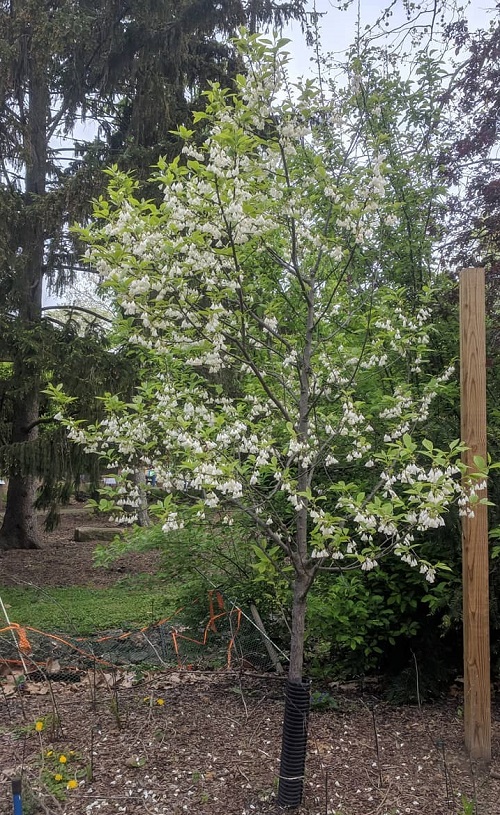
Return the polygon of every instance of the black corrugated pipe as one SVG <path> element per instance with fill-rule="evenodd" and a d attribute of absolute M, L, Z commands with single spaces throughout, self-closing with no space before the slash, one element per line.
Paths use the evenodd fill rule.
<path fill-rule="evenodd" d="M 285 704 L 280 772 L 278 792 L 278 804 L 283 807 L 298 807 L 302 800 L 307 740 L 307 728 L 310 703 L 310 680 L 303 679 L 302 682 L 287 681 L 285 693 Z"/>

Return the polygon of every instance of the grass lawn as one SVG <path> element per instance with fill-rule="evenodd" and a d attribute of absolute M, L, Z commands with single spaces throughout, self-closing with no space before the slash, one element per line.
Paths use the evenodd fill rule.
<path fill-rule="evenodd" d="M 4 588 L 0 587 L 0 594 L 11 622 L 27 625 L 49 632 L 63 632 L 73 635 L 86 635 L 105 630 L 117 628 L 137 628 L 158 620 L 172 612 L 175 605 L 163 588 L 134 586 L 126 584 L 100 589 L 76 586 L 41 589 L 12 587 Z"/>

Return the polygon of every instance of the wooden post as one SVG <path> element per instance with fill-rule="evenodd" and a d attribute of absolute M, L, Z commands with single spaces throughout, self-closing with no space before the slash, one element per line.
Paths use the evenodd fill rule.
<path fill-rule="evenodd" d="M 464 517 L 462 528 L 463 583 L 464 677 L 464 709 L 465 743 L 471 758 L 483 761 L 491 761 L 491 710 L 488 565 L 488 526 L 487 505 L 473 504 L 474 518 Z M 460 346 L 461 368 L 461 440 L 469 448 L 463 455 L 463 462 L 474 472 L 474 456 L 480 456 L 486 460 L 486 363 L 485 340 L 485 287 L 484 268 L 467 268 L 460 272 Z M 486 489 L 477 494 L 481 498 L 486 497 Z"/>
<path fill-rule="evenodd" d="M 261 618 L 255 604 L 251 603 L 250 606 L 250 610 L 256 626 L 260 632 L 266 649 L 275 669 L 278 674 L 283 674 L 284 670 L 280 662 L 279 657 L 274 647 L 272 642 L 268 636 Z"/>

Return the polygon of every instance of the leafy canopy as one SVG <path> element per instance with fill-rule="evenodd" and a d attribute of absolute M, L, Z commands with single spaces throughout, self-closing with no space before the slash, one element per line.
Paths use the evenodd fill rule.
<path fill-rule="evenodd" d="M 443 525 L 443 515 L 457 499 L 463 512 L 472 512 L 459 483 L 458 441 L 441 451 L 422 435 L 432 402 L 454 372 L 452 366 L 438 376 L 425 375 L 425 364 L 430 352 L 429 289 L 407 299 L 390 272 L 391 256 L 396 257 L 402 205 L 388 183 L 388 134 L 382 126 L 363 129 L 358 105 L 359 71 L 345 91 L 310 79 L 292 88 L 286 73 L 285 44 L 246 35 L 237 43 L 247 63 L 247 75 L 238 76 L 233 91 L 214 83 L 206 94 L 206 108 L 194 116 L 205 127 L 202 143 L 189 128 L 178 129 L 185 146 L 173 162 L 160 161 L 152 178 L 164 195 L 160 204 L 140 199 L 138 185 L 131 176 L 110 169 L 109 196 L 96 202 L 94 223 L 79 234 L 88 243 L 87 260 L 98 270 L 117 305 L 116 336 L 140 350 L 143 360 L 143 381 L 131 401 L 105 396 L 105 421 L 85 427 L 68 418 L 71 437 L 124 470 L 124 481 L 114 501 L 103 502 L 124 517 L 123 506 L 136 507 L 140 498 L 130 476 L 138 468 L 153 467 L 168 496 L 154 508 L 168 533 L 214 509 L 231 525 L 231 508 L 246 511 L 275 553 L 284 552 L 299 574 L 359 565 L 369 571 L 386 551 L 393 551 L 433 581 L 435 568 L 418 558 L 418 542 L 430 529 Z M 54 389 L 54 395 L 64 407 L 67 397 Z"/>

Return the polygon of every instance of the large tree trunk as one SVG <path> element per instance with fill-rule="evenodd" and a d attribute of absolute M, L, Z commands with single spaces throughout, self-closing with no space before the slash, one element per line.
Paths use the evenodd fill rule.
<path fill-rule="evenodd" d="M 36 496 L 37 482 L 36 475 L 26 470 L 26 462 L 30 457 L 20 453 L 18 462 L 13 463 L 8 475 L 9 479 L 4 517 L 0 533 L 0 549 L 30 549 L 39 548 L 40 543 L 36 510 L 34 504 Z M 37 421 L 39 417 L 39 377 L 36 368 L 17 358 L 14 363 L 14 379 L 17 385 L 17 394 L 14 404 L 15 414 L 12 427 L 11 438 L 11 445 L 26 445 L 35 441 L 38 434 Z M 17 454 L 13 452 L 11 456 L 17 460 Z"/>
<path fill-rule="evenodd" d="M 26 225 L 20 240 L 21 253 L 19 274 L 16 280 L 16 301 L 20 341 L 12 348 L 13 364 L 13 377 L 16 395 L 13 407 L 14 416 L 11 435 L 11 445 L 28 444 L 36 439 L 39 414 L 40 367 L 39 328 L 41 320 L 42 288 L 44 269 L 45 229 L 40 210 L 40 201 L 46 191 L 49 105 L 50 100 L 45 73 L 36 63 L 36 53 L 29 54 L 26 132 L 24 144 L 26 159 L 25 186 Z M 5 514 L 0 533 L 0 549 L 20 548 L 25 549 L 37 548 L 39 544 L 35 503 L 37 474 L 22 464 L 30 458 L 16 453 L 14 448 L 12 456 L 16 463 L 11 467 Z"/>
<path fill-rule="evenodd" d="M 36 496 L 36 477 L 23 471 L 23 455 L 19 464 L 13 464 L 9 476 L 5 513 L 0 533 L 0 550 L 13 549 L 39 549 L 40 543 L 37 516 L 34 504 Z M 39 393 L 37 372 L 20 358 L 14 361 L 14 376 L 17 386 L 17 395 L 14 406 L 15 412 L 11 435 L 11 445 L 25 445 L 36 440 L 38 433 L 36 423 L 39 416 Z M 24 382 L 29 386 L 28 391 Z"/>
<path fill-rule="evenodd" d="M 39 548 L 39 533 L 36 514 L 34 508 L 34 502 L 36 495 L 35 483 L 32 478 L 26 479 L 18 477 L 10 477 L 9 481 L 5 514 L 0 533 L 0 549 L 4 550 L 13 549 L 34 549 Z"/>

